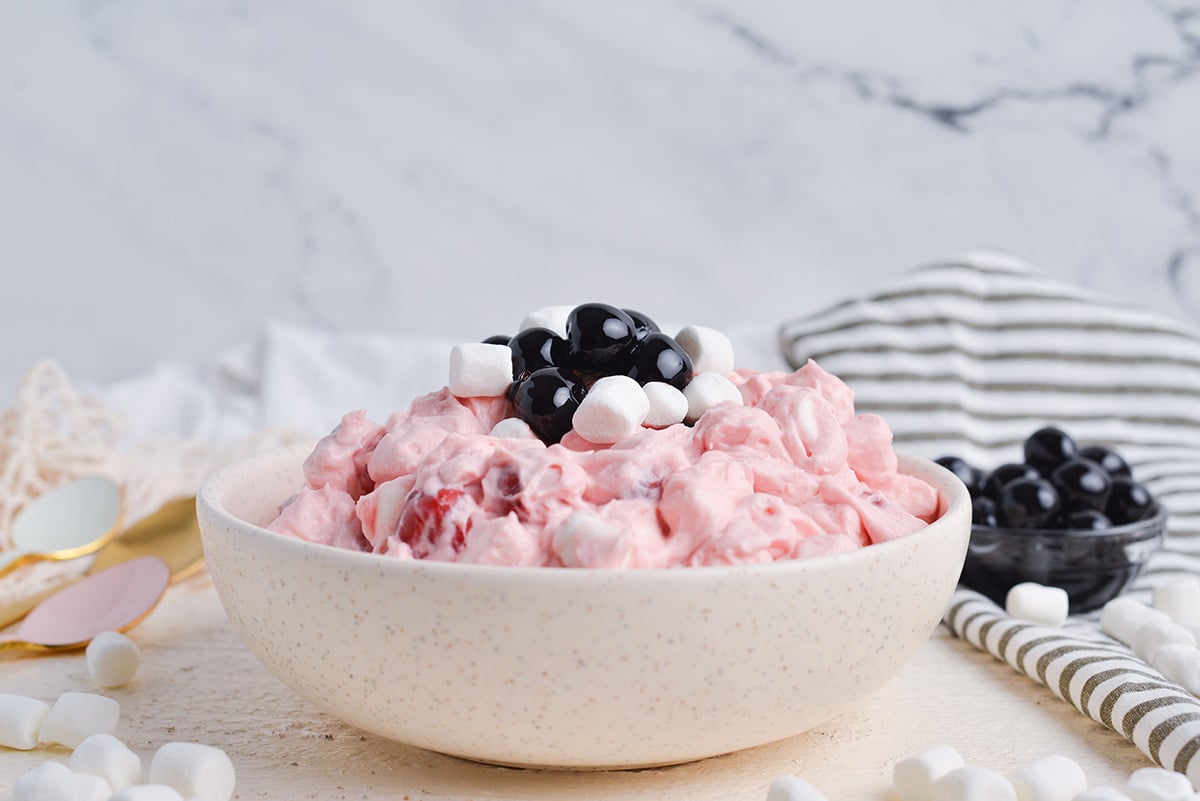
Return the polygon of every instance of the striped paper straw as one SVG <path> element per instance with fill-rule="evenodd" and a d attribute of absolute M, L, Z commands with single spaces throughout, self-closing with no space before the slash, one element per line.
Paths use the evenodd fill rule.
<path fill-rule="evenodd" d="M 1093 625 L 1083 623 L 1060 628 L 1042 626 L 1012 618 L 990 600 L 970 590 L 958 589 L 943 621 L 960 638 L 1046 687 L 1053 695 L 1071 704 L 1081 713 L 1125 737 L 1160 766 L 1185 774 L 1195 784 L 1200 784 L 1200 699 L 1166 678 L 1119 643 L 1096 631 Z"/>

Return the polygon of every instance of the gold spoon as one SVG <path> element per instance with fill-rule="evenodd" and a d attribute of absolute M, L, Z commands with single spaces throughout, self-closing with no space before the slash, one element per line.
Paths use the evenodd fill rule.
<path fill-rule="evenodd" d="M 186 497 L 169 502 L 150 515 L 120 532 L 115 539 L 100 551 L 87 572 L 91 574 L 136 557 L 155 556 L 166 562 L 171 572 L 171 582 L 175 583 L 195 573 L 202 567 L 204 560 L 200 531 L 196 515 L 196 497 Z"/>
<path fill-rule="evenodd" d="M 142 557 L 127 561 L 91 575 L 55 593 L 35 607 L 11 636 L 0 639 L 0 653 L 11 651 L 26 651 L 42 654 L 85 647 L 96 635 L 106 631 L 126 631 L 141 622 L 157 605 L 170 583 L 170 570 L 163 561 L 154 557 Z"/>
<path fill-rule="evenodd" d="M 195 497 L 188 497 L 169 502 L 154 513 L 122 531 L 97 554 L 85 575 L 92 575 L 110 567 L 138 557 L 149 556 L 158 557 L 168 565 L 172 584 L 197 572 L 205 564 L 199 528 L 195 512 Z M 0 606 L 0 630 L 19 620 L 44 599 L 61 589 L 62 584 Z"/>
<path fill-rule="evenodd" d="M 13 523 L 12 538 L 14 547 L 0 554 L 0 578 L 20 566 L 39 561 L 73 559 L 94 552 L 109 542 L 117 534 L 123 515 L 121 492 L 117 486 L 104 477 L 92 476 L 78 479 L 59 486 L 39 496 L 24 508 Z"/>

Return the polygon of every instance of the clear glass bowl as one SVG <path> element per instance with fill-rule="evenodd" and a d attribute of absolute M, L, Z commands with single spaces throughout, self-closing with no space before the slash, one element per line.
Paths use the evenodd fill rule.
<path fill-rule="evenodd" d="M 1071 614 L 1094 610 L 1121 593 L 1137 576 L 1152 554 L 1161 547 L 1165 535 L 1167 514 L 1160 505 L 1155 514 L 1144 520 L 1104 530 L 1078 530 L 1074 531 L 973 526 L 967 554 L 960 581 L 964 585 L 981 593 L 1003 607 L 1008 589 L 1022 581 L 1064 588 L 1069 593 Z"/>

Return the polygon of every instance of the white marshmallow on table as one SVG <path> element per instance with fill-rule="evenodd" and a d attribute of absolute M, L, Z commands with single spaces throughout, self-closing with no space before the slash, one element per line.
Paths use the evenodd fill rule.
<path fill-rule="evenodd" d="M 527 422 L 517 417 L 502 419 L 492 428 L 489 435 L 495 438 L 526 439 L 537 439 L 537 435 L 533 431 Z"/>
<path fill-rule="evenodd" d="M 1184 625 L 1200 625 L 1200 579 L 1193 577 L 1186 577 L 1165 582 L 1153 588 L 1153 607 L 1167 614 L 1177 623 Z"/>
<path fill-rule="evenodd" d="M 58 762 L 48 761 L 17 777 L 13 789 L 12 801 L 106 801 L 110 798 L 111 790 L 105 781 L 98 777 L 77 773 Z"/>
<path fill-rule="evenodd" d="M 1096 787 L 1084 791 L 1075 796 L 1074 801 L 1132 801 L 1126 794 L 1115 788 L 1109 787 Z"/>
<path fill-rule="evenodd" d="M 139 666 L 140 652 L 135 643 L 125 635 L 117 632 L 109 631 L 97 635 L 88 645 L 86 651 L 86 663 L 94 682 L 99 686 L 105 688 L 116 688 L 128 684 L 136 674 Z"/>
<path fill-rule="evenodd" d="M 1127 596 L 1121 596 L 1105 604 L 1101 613 L 1101 628 L 1106 634 L 1127 645 L 1131 645 L 1134 637 L 1140 627 L 1154 621 L 1170 620 L 1168 615 Z"/>
<path fill-rule="evenodd" d="M 95 734 L 111 734 L 116 728 L 120 715 L 120 704 L 113 699 L 94 694 L 70 692 L 61 695 L 50 710 L 42 724 L 39 734 L 40 742 L 60 744 L 72 749 L 78 746 L 87 738 Z"/>
<path fill-rule="evenodd" d="M 648 403 L 648 410 L 643 424 L 652 428 L 664 428 L 674 424 L 683 422 L 687 414 L 689 406 L 688 401 L 684 393 L 672 385 L 662 382 L 648 382 L 642 388 L 647 397 Z"/>
<path fill-rule="evenodd" d="M 160 747 L 152 759 L 148 775 L 148 782 L 152 784 L 164 784 L 174 788 L 183 796 L 208 801 L 229 801 L 236 784 L 235 769 L 227 754 L 219 748 L 195 743 L 173 742 Z"/>
<path fill-rule="evenodd" d="M 109 734 L 96 734 L 85 739 L 74 751 L 68 763 L 69 767 L 76 772 L 96 776 L 105 780 L 114 792 L 142 782 L 143 768 L 140 757 L 132 751 L 121 741 Z"/>
<path fill-rule="evenodd" d="M 631 377 L 620 375 L 601 377 L 593 383 L 572 417 L 572 427 L 577 434 L 589 442 L 597 444 L 612 444 L 636 432 L 642 425 L 649 410 L 649 400 L 641 386 Z"/>
<path fill-rule="evenodd" d="M 539 309 L 526 316 L 522 321 L 518 330 L 522 331 L 532 328 L 540 327 L 549 329 L 554 332 L 560 337 L 566 338 L 566 325 L 570 312 L 576 307 L 565 305 L 555 305 Z"/>
<path fill-rule="evenodd" d="M 1174 643 L 1160 646 L 1150 664 L 1168 679 L 1180 685 L 1193 694 L 1200 696 L 1200 648 L 1180 643 Z"/>
<path fill-rule="evenodd" d="M 455 346 L 451 349 L 448 386 L 451 393 L 458 397 L 492 397 L 504 395 L 513 381 L 512 351 L 505 345 L 478 343 L 463 343 Z"/>
<path fill-rule="evenodd" d="M 674 338 L 691 359 L 695 375 L 713 372 L 726 376 L 734 371 L 735 362 L 733 345 L 727 336 L 721 332 L 711 328 L 689 325 L 681 329 Z"/>
<path fill-rule="evenodd" d="M 1013 586 L 1007 593 L 1005 608 L 1009 615 L 1016 618 L 1054 627 L 1061 627 L 1066 621 L 1069 610 L 1069 597 L 1066 591 L 1060 588 L 1047 586 L 1032 582 L 1024 582 Z"/>
<path fill-rule="evenodd" d="M 1152 662 L 1157 651 L 1162 647 L 1169 644 L 1181 644 L 1195 646 L 1197 642 L 1195 636 L 1188 630 L 1169 619 L 1151 621 L 1138 628 L 1129 644 L 1137 656 L 1147 662 Z"/>
<path fill-rule="evenodd" d="M 37 699 L 21 695 L 7 694 L 0 694 L 0 747 L 22 750 L 30 750 L 38 744 L 41 726 L 50 709 L 48 705 Z"/>
<path fill-rule="evenodd" d="M 128 787 L 112 796 L 108 801 L 185 801 L 179 792 L 170 786 L 158 784 L 152 785 L 140 785 Z"/>
<path fill-rule="evenodd" d="M 967 766 L 952 770 L 933 783 L 929 801 L 1017 801 L 1016 792 L 1012 785 L 1002 774 L 987 768 Z"/>
<path fill-rule="evenodd" d="M 1071 801 L 1087 788 L 1087 781 L 1083 769 L 1071 759 L 1060 755 L 1050 755 L 1036 760 L 1015 770 L 1009 777 L 1019 801 Z"/>
<path fill-rule="evenodd" d="M 951 771 L 964 766 L 964 760 L 956 749 L 948 745 L 935 746 L 920 753 L 898 761 L 893 768 L 892 779 L 894 787 L 902 801 L 929 801 L 933 783 Z"/>
<path fill-rule="evenodd" d="M 1193 789 L 1189 780 L 1182 774 L 1156 767 L 1149 767 L 1136 770 L 1130 776 L 1123 790 L 1134 801 L 1190 801 L 1193 796 Z"/>
<path fill-rule="evenodd" d="M 688 403 L 687 422 L 694 422 L 711 408 L 722 402 L 731 401 L 743 406 L 742 393 L 725 375 L 717 372 L 709 372 L 695 376 L 683 391 L 685 397 Z"/>
<path fill-rule="evenodd" d="M 782 776 L 773 781 L 769 788 L 766 801 L 827 801 L 827 797 L 805 780 L 794 776 Z"/>

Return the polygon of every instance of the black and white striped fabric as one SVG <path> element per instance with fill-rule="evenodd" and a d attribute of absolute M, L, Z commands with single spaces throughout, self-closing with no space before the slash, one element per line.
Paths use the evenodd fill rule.
<path fill-rule="evenodd" d="M 1131 591 L 1147 600 L 1153 584 L 1180 575 L 1200 575 L 1200 331 L 1107 297 L 1047 279 L 1014 259 L 980 254 L 922 267 L 865 298 L 851 300 L 784 324 L 780 331 L 784 357 L 796 368 L 812 357 L 855 389 L 857 409 L 880 414 L 891 424 L 898 450 L 929 458 L 955 453 L 982 467 L 1021 460 L 1021 443 L 1030 432 L 1049 423 L 1060 426 L 1083 442 L 1118 446 L 1136 475 L 1169 510 L 1167 543 L 1143 571 Z M 1069 629 L 1033 631 L 975 593 L 960 589 L 945 620 L 958 635 L 1047 686 L 1083 711 L 1134 741 L 1147 754 L 1168 768 L 1190 770 L 1200 743 L 1200 702 L 1099 632 L 1094 618 L 1073 620 Z M 1047 679 L 1046 670 L 1097 657 L 1096 648 L 1116 660 L 1105 664 L 1103 696 L 1072 694 L 1069 685 Z M 1189 710 L 1172 714 L 1181 693 Z M 1053 654 L 1050 664 L 1038 664 L 1046 653 Z M 1029 636 L 1039 641 L 1028 650 Z"/>
<path fill-rule="evenodd" d="M 1052 694 L 1074 706 L 1078 711 L 1122 735 L 1158 764 L 1187 775 L 1194 785 L 1200 786 L 1200 699 L 1165 678 L 1124 647 L 1096 631 L 1093 626 L 1077 623 L 1061 629 L 1043 627 L 1014 619 L 989 600 L 973 592 L 960 590 L 952 601 L 944 621 L 961 638 L 1046 687 Z"/>

